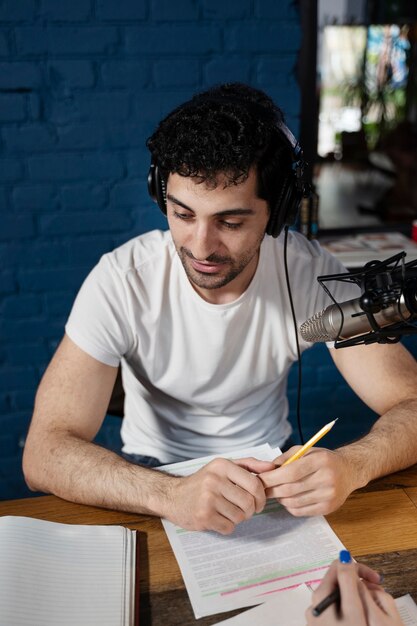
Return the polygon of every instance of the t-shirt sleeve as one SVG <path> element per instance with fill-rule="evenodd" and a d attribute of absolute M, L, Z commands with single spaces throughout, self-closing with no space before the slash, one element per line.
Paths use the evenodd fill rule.
<path fill-rule="evenodd" d="M 65 332 L 74 343 L 92 357 L 105 364 L 117 367 L 122 357 L 131 349 L 133 342 L 133 335 L 129 319 L 126 288 L 123 275 L 113 263 L 108 255 L 105 255 L 86 278 L 75 300 L 69 317 L 65 327 Z"/>

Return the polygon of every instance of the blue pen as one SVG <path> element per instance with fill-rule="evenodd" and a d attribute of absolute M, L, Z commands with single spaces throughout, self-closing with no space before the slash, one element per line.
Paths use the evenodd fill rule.
<path fill-rule="evenodd" d="M 334 603 L 340 603 L 340 591 L 338 586 L 334 591 L 324 598 L 317 606 L 312 609 L 313 616 L 319 616 L 323 611 Z M 339 555 L 339 559 L 341 563 L 345 563 L 347 564 L 351 562 L 351 556 L 349 550 L 341 550 Z"/>

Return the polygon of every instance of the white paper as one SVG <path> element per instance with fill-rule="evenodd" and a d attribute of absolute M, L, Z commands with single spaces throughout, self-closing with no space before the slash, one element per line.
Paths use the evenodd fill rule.
<path fill-rule="evenodd" d="M 236 616 L 217 623 L 212 626 L 252 626 L 256 624 L 263 626 L 300 626 L 305 623 L 305 612 L 310 605 L 312 593 L 308 586 L 304 585 L 300 585 L 293 589 L 281 591 L 262 604 L 256 607 L 245 611 Z M 404 626 L 417 626 L 417 606 L 410 594 L 394 599 Z"/>
<path fill-rule="evenodd" d="M 405 626 L 417 626 L 417 606 L 414 601 L 410 594 L 405 595 L 395 600 L 396 605 L 404 625 Z"/>
<path fill-rule="evenodd" d="M 186 531 L 166 520 L 162 520 L 166 532 L 181 570 L 196 618 L 264 602 L 270 594 L 306 582 L 322 580 L 330 564 L 344 547 L 323 517 L 295 518 L 274 500 L 270 500 L 263 512 L 238 525 L 232 535 L 226 536 L 213 532 Z M 181 475 L 189 474 L 198 469 L 214 457 L 203 458 L 163 468 Z M 231 458 L 250 456 L 270 461 L 277 453 L 267 446 L 236 452 Z"/>
<path fill-rule="evenodd" d="M 136 532 L 117 526 L 94 526 L 62 524 L 22 517 L 6 516 L 0 518 L 0 626 L 58 626 L 73 626 L 77 624 L 84 626 L 131 626 L 134 620 L 135 558 Z"/>
<path fill-rule="evenodd" d="M 252 626 L 255 624 L 262 626 L 300 626 L 305 624 L 305 611 L 311 603 L 311 590 L 305 585 L 300 585 L 293 589 L 281 591 L 264 603 L 252 609 L 246 610 L 238 615 L 220 622 L 213 626 Z"/>

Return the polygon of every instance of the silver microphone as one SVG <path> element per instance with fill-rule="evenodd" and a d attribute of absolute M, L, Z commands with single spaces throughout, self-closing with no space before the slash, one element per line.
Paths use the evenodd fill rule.
<path fill-rule="evenodd" d="M 373 330 L 364 311 L 361 306 L 361 298 L 357 298 L 338 304 L 333 304 L 315 314 L 300 326 L 300 333 L 304 340 L 310 342 L 324 342 L 339 339 L 344 340 Z M 374 319 L 380 327 L 410 319 L 412 315 L 405 303 L 402 295 L 400 300 L 373 314 Z M 342 317 L 340 309 L 344 312 Z"/>

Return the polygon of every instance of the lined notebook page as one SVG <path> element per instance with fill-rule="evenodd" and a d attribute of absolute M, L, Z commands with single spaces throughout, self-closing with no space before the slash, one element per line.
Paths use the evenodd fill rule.
<path fill-rule="evenodd" d="M 0 626 L 75 626 L 133 626 L 133 613 L 135 578 L 135 532 L 119 526 L 85 526 L 53 523 L 24 517 L 7 516 L 0 518 Z"/>

